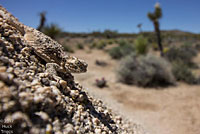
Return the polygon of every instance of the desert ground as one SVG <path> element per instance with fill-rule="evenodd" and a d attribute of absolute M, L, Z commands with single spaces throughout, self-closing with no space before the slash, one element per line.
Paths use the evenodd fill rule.
<path fill-rule="evenodd" d="M 200 97 L 200 86 L 193 85 L 189 85 L 182 83 L 177 83 L 177 85 L 165 88 L 143 88 L 135 86 L 131 86 L 123 84 L 117 81 L 115 71 L 117 66 L 121 66 L 120 65 L 119 61 L 111 59 L 111 57 L 105 52 L 101 50 L 94 50 L 89 51 L 77 50 L 72 55 L 85 60 L 89 64 L 87 73 L 81 74 L 75 74 L 75 80 L 85 87 L 89 93 L 104 101 L 105 104 L 123 117 L 133 122 L 141 125 L 149 134 L 200 134 Z M 103 88 L 99 88 L 95 86 L 95 79 L 101 79 L 103 76 L 107 81 L 107 87 Z M 104 67 L 95 65 L 95 61 L 97 60 L 105 61 L 108 65 Z"/>

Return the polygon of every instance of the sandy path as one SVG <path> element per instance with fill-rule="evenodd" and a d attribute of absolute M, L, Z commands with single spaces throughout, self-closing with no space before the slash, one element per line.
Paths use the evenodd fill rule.
<path fill-rule="evenodd" d="M 135 123 L 141 124 L 151 134 L 200 134 L 200 86 L 191 86 L 181 83 L 177 86 L 163 89 L 160 90 L 156 89 L 149 89 L 139 88 L 135 86 L 129 86 L 116 82 L 115 71 L 114 71 L 117 65 L 117 61 L 112 60 L 107 54 L 102 51 L 95 50 L 91 53 L 87 53 L 83 51 L 77 51 L 74 55 L 85 60 L 89 65 L 87 73 L 83 74 L 76 74 L 75 79 L 81 83 L 85 87 L 87 87 L 88 92 L 93 95 L 101 99 L 111 108 L 116 112 L 120 114 L 127 119 L 131 120 Z M 104 76 L 108 83 L 109 87 L 102 89 L 97 88 L 94 84 L 96 78 L 100 78 Z M 96 59 L 102 60 L 107 62 L 108 66 L 104 67 L 96 66 L 95 62 Z"/>

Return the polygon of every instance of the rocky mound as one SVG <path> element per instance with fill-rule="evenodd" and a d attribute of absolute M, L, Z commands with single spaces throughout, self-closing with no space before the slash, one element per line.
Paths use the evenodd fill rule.
<path fill-rule="evenodd" d="M 33 38 L 43 46 L 44 41 L 51 46 L 57 44 L 52 39 L 48 38 L 43 34 L 26 26 L 21 23 L 1 6 L 0 7 L 0 82 L 0 119 L 1 133 L 30 134 L 87 134 L 85 133 L 94 134 L 109 134 L 113 133 L 120 134 L 126 134 L 139 133 L 133 128 L 137 128 L 137 125 L 131 125 L 126 123 L 120 117 L 113 114 L 111 110 L 107 109 L 100 100 L 97 100 L 88 95 L 80 85 L 74 81 L 73 75 L 69 72 L 59 71 L 58 72 L 52 71 L 47 71 L 47 60 L 37 53 L 38 51 L 33 47 L 34 43 L 30 38 Z M 31 31 L 36 33 L 29 36 L 27 41 L 26 32 Z M 63 50 L 55 47 L 52 51 L 61 51 Z M 57 62 L 56 57 L 53 61 Z M 49 54 L 44 52 L 47 56 Z"/>

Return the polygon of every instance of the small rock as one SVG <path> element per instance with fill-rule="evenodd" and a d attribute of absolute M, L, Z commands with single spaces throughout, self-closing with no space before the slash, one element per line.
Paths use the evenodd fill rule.
<path fill-rule="evenodd" d="M 49 124 L 47 124 L 46 129 L 46 134 L 52 134 L 53 133 L 52 130 L 53 130 L 51 125 Z"/>
<path fill-rule="evenodd" d="M 68 124 L 64 126 L 65 130 L 64 128 L 64 134 L 75 134 L 75 130 L 72 128 L 74 128 L 73 125 L 72 125 L 68 123 Z"/>
<path fill-rule="evenodd" d="M 101 129 L 96 128 L 95 130 L 95 134 L 101 134 Z"/>
<path fill-rule="evenodd" d="M 14 70 L 13 67 L 8 67 L 6 71 L 6 72 L 11 73 L 13 73 Z"/>
<path fill-rule="evenodd" d="M 15 65 L 17 67 L 21 67 L 26 66 L 26 63 L 24 62 L 16 62 Z"/>
<path fill-rule="evenodd" d="M 6 72 L 6 69 L 8 69 L 4 66 L 0 66 L 0 73 L 5 72 Z"/>
<path fill-rule="evenodd" d="M 40 83 L 38 79 L 34 79 L 31 83 L 31 86 L 40 85 Z"/>
<path fill-rule="evenodd" d="M 92 122 L 97 125 L 99 124 L 99 120 L 97 118 L 93 118 Z"/>
<path fill-rule="evenodd" d="M 35 96 L 34 97 L 34 102 L 37 103 L 43 102 L 43 101 L 45 97 L 40 94 Z"/>
<path fill-rule="evenodd" d="M 71 98 L 76 98 L 79 94 L 78 90 L 71 90 L 70 95 L 73 97 Z"/>
<path fill-rule="evenodd" d="M 45 86 L 49 86 L 50 84 L 50 82 L 48 78 L 42 78 L 41 81 L 41 83 L 45 85 Z"/>
<path fill-rule="evenodd" d="M 62 87 L 62 88 L 66 88 L 67 86 L 67 82 L 63 80 L 60 80 L 59 83 Z"/>
<path fill-rule="evenodd" d="M 42 111 L 34 113 L 39 116 L 41 116 L 39 117 L 45 121 L 49 121 L 49 117 L 48 114 Z"/>

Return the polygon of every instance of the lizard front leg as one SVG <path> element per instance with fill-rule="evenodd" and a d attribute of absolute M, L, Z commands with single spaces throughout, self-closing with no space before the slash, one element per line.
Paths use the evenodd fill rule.
<path fill-rule="evenodd" d="M 50 76 L 51 77 L 58 82 L 60 80 L 62 79 L 58 76 L 57 72 L 62 72 L 63 69 L 57 64 L 55 63 L 47 63 L 46 66 L 46 74 L 47 72 Z"/>

